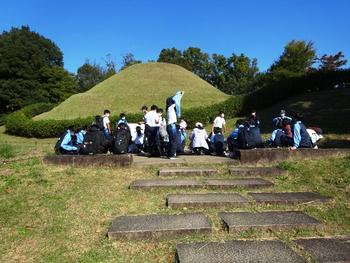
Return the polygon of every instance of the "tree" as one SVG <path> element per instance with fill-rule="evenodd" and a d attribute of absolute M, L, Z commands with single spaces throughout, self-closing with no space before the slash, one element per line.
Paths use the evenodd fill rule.
<path fill-rule="evenodd" d="M 121 70 L 122 70 L 130 66 L 135 64 L 142 63 L 142 61 L 138 60 L 137 61 L 132 53 L 128 53 L 124 55 L 123 58 Z"/>
<path fill-rule="evenodd" d="M 316 58 L 316 53 L 312 42 L 299 41 L 293 40 L 286 45 L 282 54 L 276 62 L 270 67 L 269 72 L 270 72 L 276 75 L 288 75 L 286 76 L 305 74 L 314 63 Z"/>
<path fill-rule="evenodd" d="M 166 49 L 162 49 L 159 55 L 157 62 L 163 62 L 175 64 L 179 65 L 183 65 L 183 61 L 182 52 L 179 50 L 175 48 L 171 48 Z"/>
<path fill-rule="evenodd" d="M 77 78 L 78 86 L 78 92 L 84 92 L 95 86 L 97 84 L 105 79 L 105 74 L 104 70 L 100 65 L 95 63 L 91 63 L 87 60 L 82 66 L 78 68 L 76 78 Z"/>
<path fill-rule="evenodd" d="M 243 54 L 239 56 L 234 54 L 230 57 L 226 58 L 225 56 L 218 54 L 209 55 L 208 53 L 202 52 L 200 48 L 190 47 L 183 51 L 183 52 L 174 48 L 162 50 L 159 55 L 158 62 L 165 62 L 179 65 L 194 73 L 211 84 L 224 92 L 231 94 L 239 94 L 252 91 L 253 87 L 253 84 L 258 73 L 257 60 L 252 58 L 252 60 Z"/>
<path fill-rule="evenodd" d="M 345 65 L 346 65 L 347 61 L 341 51 L 334 55 L 328 55 L 324 54 L 321 58 L 319 58 L 320 63 L 321 63 L 319 68 L 320 70 L 329 71 L 334 71 Z"/>
<path fill-rule="evenodd" d="M 106 79 L 110 77 L 115 74 L 116 74 L 116 64 L 114 60 L 113 59 L 111 54 L 107 54 L 105 58 L 105 63 L 106 67 L 104 77 L 104 79 Z"/>
<path fill-rule="evenodd" d="M 76 90 L 77 84 L 76 78 L 61 67 L 55 66 L 49 68 L 47 67 L 43 68 L 41 72 L 40 71 L 41 77 L 42 88 L 43 86 L 42 92 L 44 92 L 44 97 L 50 98 L 50 102 L 55 103 L 65 100 L 71 95 L 71 90 Z"/>
<path fill-rule="evenodd" d="M 257 65 L 257 61 L 255 58 L 251 60 L 251 59 L 243 54 L 239 55 L 233 54 L 228 59 L 221 55 L 214 54 L 213 59 L 214 69 L 212 77 L 218 82 L 216 84 L 214 80 L 214 83 L 218 88 L 228 94 L 241 94 L 249 92 L 253 90 L 253 84 L 256 78 L 259 71 Z"/>
<path fill-rule="evenodd" d="M 192 47 L 190 47 L 184 51 L 182 56 L 183 66 L 185 68 L 197 75 L 207 81 L 210 75 L 210 73 L 209 75 L 210 67 L 209 56 L 207 53 L 203 53 L 200 48 Z"/>
<path fill-rule="evenodd" d="M 49 92 L 44 91 L 48 88 L 43 86 L 51 83 L 52 78 L 46 78 L 41 74 L 49 69 L 55 68 L 54 72 L 60 74 L 60 77 L 68 77 L 67 81 L 71 81 L 71 77 L 67 71 L 65 75 L 58 72 L 56 66 L 63 70 L 63 54 L 57 45 L 49 39 L 35 32 L 31 31 L 27 25 L 20 28 L 12 28 L 9 32 L 5 31 L 0 35 L 0 98 L 1 103 L 0 108 L 0 113 L 10 112 L 29 104 L 37 102 L 52 102 L 57 101 L 57 98 L 52 99 Z M 62 95 L 63 97 L 59 98 L 60 101 L 69 95 L 75 92 L 75 87 L 72 86 L 70 91 L 65 89 L 66 94 Z"/>

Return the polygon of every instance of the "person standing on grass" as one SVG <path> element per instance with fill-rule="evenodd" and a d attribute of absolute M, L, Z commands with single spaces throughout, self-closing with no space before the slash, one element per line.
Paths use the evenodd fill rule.
<path fill-rule="evenodd" d="M 110 122 L 109 115 L 110 117 L 110 112 L 107 108 L 106 110 L 104 110 L 103 120 L 104 136 L 107 141 L 109 139 L 112 132 Z"/>
<path fill-rule="evenodd" d="M 167 154 L 169 159 L 176 159 L 177 143 L 178 133 L 177 118 L 181 118 L 181 100 L 184 94 L 184 92 L 183 91 L 179 91 L 174 95 L 176 96 L 168 97 L 166 100 L 166 107 L 167 125 L 167 129 L 169 136 L 168 154 Z"/>
<path fill-rule="evenodd" d="M 225 115 L 223 111 L 220 111 L 218 115 L 214 120 L 212 128 L 212 133 L 214 133 L 214 129 L 216 129 L 216 130 L 221 132 L 225 132 L 226 128 L 225 126 L 226 124 L 225 117 L 224 119 Z"/>
<path fill-rule="evenodd" d="M 159 114 L 157 112 L 158 108 L 156 105 L 152 105 L 150 111 L 146 113 L 144 117 L 145 123 L 145 137 L 147 138 L 148 146 L 147 152 L 151 154 L 151 156 L 156 156 L 160 155 L 159 149 L 159 145 L 157 139 L 158 134 L 159 130 L 160 118 Z"/>

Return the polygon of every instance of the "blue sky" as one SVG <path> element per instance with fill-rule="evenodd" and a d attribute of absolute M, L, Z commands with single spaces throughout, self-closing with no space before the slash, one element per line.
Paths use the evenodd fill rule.
<path fill-rule="evenodd" d="M 87 59 L 101 63 L 104 56 L 110 52 L 120 68 L 122 55 L 129 52 L 133 53 L 136 58 L 144 61 L 157 59 L 159 53 L 162 48 L 173 47 L 184 49 L 190 46 L 200 47 L 204 52 L 228 55 L 244 53 L 250 57 L 257 57 L 260 70 L 266 70 L 282 52 L 285 44 L 292 39 L 313 41 L 319 55 L 335 53 L 340 50 L 344 52 L 346 57 L 350 60 L 350 1 L 346 0 L 235 0 L 178 0 L 142 0 L 114 1 L 110 0 L 92 1 L 69 1 L 65 0 L 55 1 L 33 0 L 29 1 L 3 0 L 0 4 L 0 32 L 23 25 L 28 25 L 34 30 L 54 41 L 64 53 L 65 68 L 74 73 Z"/>

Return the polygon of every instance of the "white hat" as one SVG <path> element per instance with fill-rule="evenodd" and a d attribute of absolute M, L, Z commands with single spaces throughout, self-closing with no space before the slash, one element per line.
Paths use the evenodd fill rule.
<path fill-rule="evenodd" d="M 195 125 L 196 127 L 203 128 L 203 124 L 201 122 L 197 122 Z"/>
<path fill-rule="evenodd" d="M 187 124 L 186 121 L 182 120 L 181 120 L 179 125 L 181 129 L 186 129 L 187 128 Z"/>

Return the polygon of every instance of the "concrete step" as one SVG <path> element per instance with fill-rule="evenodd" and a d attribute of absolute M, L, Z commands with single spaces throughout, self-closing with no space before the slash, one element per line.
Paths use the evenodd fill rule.
<path fill-rule="evenodd" d="M 263 149 L 238 150 L 236 154 L 240 160 L 241 164 L 253 164 L 255 165 L 259 163 L 263 164 L 272 163 L 276 163 L 287 160 L 298 160 L 311 159 L 348 154 L 350 153 L 350 149 L 343 148 L 323 149 L 303 149 L 291 150 L 287 148 L 261 148 Z"/>
<path fill-rule="evenodd" d="M 241 187 L 245 188 L 249 188 L 266 187 L 274 185 L 272 182 L 259 178 L 251 178 L 249 179 L 208 179 L 204 180 L 182 179 L 154 179 L 136 180 L 131 183 L 129 187 L 131 189 L 138 189 L 161 188 L 169 187 L 184 188 L 205 188 L 203 187 L 212 188 L 237 188 Z"/>
<path fill-rule="evenodd" d="M 167 195 L 166 199 L 166 203 L 168 207 L 175 208 L 181 208 L 185 207 L 190 208 L 195 208 L 218 207 L 240 207 L 249 203 L 249 200 L 240 195 L 236 193 L 206 193 L 204 194 L 171 194 Z"/>
<path fill-rule="evenodd" d="M 219 213 L 219 216 L 223 222 L 225 227 L 228 231 L 230 233 L 245 231 L 251 229 L 260 229 L 262 230 L 273 229 L 296 228 L 294 227 L 307 228 L 309 227 L 314 228 L 321 224 L 318 220 L 302 212 L 298 211 L 271 211 L 267 212 L 225 212 Z"/>
<path fill-rule="evenodd" d="M 323 196 L 317 193 L 309 192 L 285 192 L 283 193 L 249 193 L 249 194 L 257 203 L 274 204 L 295 204 L 299 203 L 316 202 L 325 202 L 329 200 L 331 198 L 324 196 Z"/>
<path fill-rule="evenodd" d="M 188 177 L 193 176 L 210 176 L 215 175 L 219 172 L 215 169 L 205 168 L 161 168 L 158 173 L 160 177 L 175 176 L 184 176 Z"/>
<path fill-rule="evenodd" d="M 350 236 L 345 237 L 336 237 L 318 238 L 314 238 L 300 239 L 294 241 L 299 245 L 317 262 L 350 262 Z"/>
<path fill-rule="evenodd" d="M 212 227 L 209 218 L 202 213 L 187 213 L 189 214 L 169 215 L 149 215 L 127 216 L 122 216 L 118 217 L 112 221 L 112 225 L 108 231 L 108 237 L 111 239 L 123 240 L 127 239 L 130 240 L 134 239 L 141 240 L 167 238 L 171 238 L 181 236 L 199 234 L 206 234 L 211 233 Z"/>
<path fill-rule="evenodd" d="M 98 167 L 130 167 L 133 162 L 133 155 L 129 154 L 122 154 L 118 155 L 108 154 L 99 154 L 95 155 L 55 155 L 45 156 L 42 161 L 46 164 L 61 165 L 65 165 L 81 167 L 91 167 L 89 166 Z"/>
<path fill-rule="evenodd" d="M 273 167 L 233 167 L 229 168 L 230 175 L 247 176 L 275 176 L 286 175 L 287 173 L 288 172 L 284 170 L 279 168 Z"/>
<path fill-rule="evenodd" d="M 236 240 L 238 241 L 214 242 L 204 242 L 185 244 L 178 244 L 176 247 L 178 262 L 183 263 L 239 263 L 243 262 L 276 263 L 302 263 L 307 261 L 300 256 L 285 244 L 278 240 L 254 241 L 246 241 Z"/>
<path fill-rule="evenodd" d="M 206 182 L 207 188 L 252 188 L 267 187 L 275 185 L 271 182 L 267 180 L 259 178 L 245 178 L 243 179 L 207 179 Z"/>
<path fill-rule="evenodd" d="M 145 179 L 143 180 L 136 180 L 131 183 L 129 187 L 131 189 L 139 189 L 160 188 L 169 187 L 172 188 L 199 188 L 203 187 L 203 182 L 199 181 L 200 180 L 186 179 Z"/>

